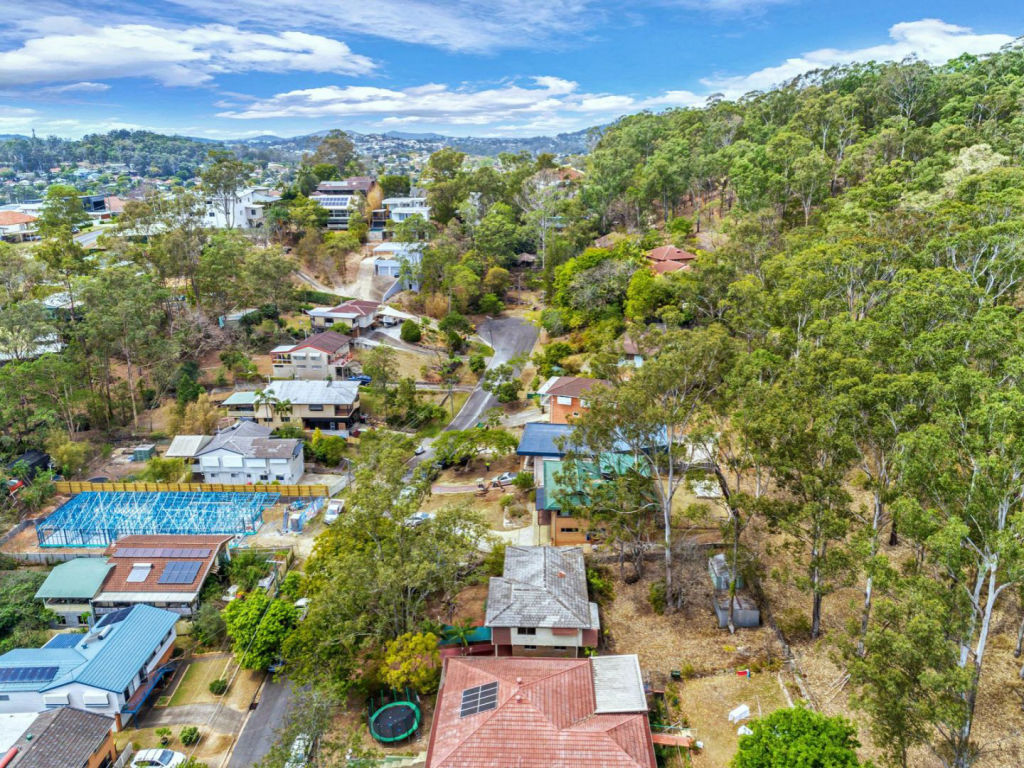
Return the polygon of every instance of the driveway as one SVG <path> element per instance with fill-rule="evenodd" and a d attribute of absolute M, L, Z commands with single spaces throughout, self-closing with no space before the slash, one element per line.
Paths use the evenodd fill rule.
<path fill-rule="evenodd" d="M 488 368 L 494 368 L 516 357 L 529 355 L 538 337 L 539 331 L 535 326 L 521 318 L 513 317 L 504 317 L 485 321 L 478 326 L 478 336 L 492 345 L 495 353 L 489 361 Z M 480 422 L 487 411 L 498 405 L 497 399 L 478 385 L 456 417 L 447 427 L 445 431 L 469 429 Z"/>
<path fill-rule="evenodd" d="M 536 342 L 539 332 L 535 326 L 521 318 L 513 317 L 502 317 L 485 321 L 478 326 L 478 336 L 493 346 L 494 354 L 488 362 L 488 368 L 496 367 L 514 358 L 528 355 Z M 473 427 L 482 420 L 489 409 L 498 405 L 497 399 L 478 384 L 473 390 L 463 407 L 444 431 L 463 430 Z M 411 470 L 422 463 L 433 459 L 432 439 L 421 442 L 424 452 L 410 459 L 407 465 Z"/>
<path fill-rule="evenodd" d="M 208 703 L 155 708 L 150 709 L 140 723 L 140 727 L 158 727 L 162 726 L 194 724 L 209 726 L 212 730 L 222 733 L 231 734 L 237 732 L 243 721 L 244 713 L 223 705 Z"/>
<path fill-rule="evenodd" d="M 257 708 L 251 712 L 249 718 L 239 736 L 226 768 L 250 768 L 259 762 L 270 750 L 276 740 L 278 730 L 285 724 L 294 702 L 291 683 L 285 678 L 275 681 L 268 681 L 263 688 Z"/>

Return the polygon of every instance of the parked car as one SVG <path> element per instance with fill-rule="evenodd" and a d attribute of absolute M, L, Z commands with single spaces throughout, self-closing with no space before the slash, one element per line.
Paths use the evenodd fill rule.
<path fill-rule="evenodd" d="M 292 744 L 289 757 L 284 768 L 303 768 L 308 764 L 307 759 L 309 755 L 312 744 L 312 740 L 307 734 L 299 734 L 295 739 Z"/>
<path fill-rule="evenodd" d="M 418 456 L 423 454 L 424 452 L 425 454 L 426 449 L 423 445 L 419 445 L 414 449 L 414 454 Z"/>
<path fill-rule="evenodd" d="M 138 751 L 135 755 L 131 763 L 131 768 L 174 768 L 180 765 L 186 761 L 186 755 L 169 749 L 153 748 Z"/>
<path fill-rule="evenodd" d="M 491 486 L 501 488 L 513 483 L 518 473 L 510 472 L 504 472 L 492 479 Z"/>
<path fill-rule="evenodd" d="M 416 527 L 432 519 L 433 514 L 428 512 L 416 512 L 405 519 L 404 524 L 408 527 Z"/>
<path fill-rule="evenodd" d="M 268 666 L 267 671 L 272 674 L 276 674 L 284 668 L 284 662 L 282 656 L 277 656 Z"/>
<path fill-rule="evenodd" d="M 351 381 L 358 382 L 360 386 L 372 383 L 372 377 L 364 374 L 352 376 L 346 380 Z"/>
<path fill-rule="evenodd" d="M 329 525 L 336 521 L 344 510 L 345 506 L 345 499 L 331 499 L 328 503 L 324 515 L 324 524 Z"/>

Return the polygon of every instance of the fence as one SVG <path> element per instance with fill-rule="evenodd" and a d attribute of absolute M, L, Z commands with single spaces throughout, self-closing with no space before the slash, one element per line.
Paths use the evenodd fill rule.
<path fill-rule="evenodd" d="M 113 482 L 95 483 L 76 481 L 59 481 L 55 483 L 58 494 L 69 495 L 92 491 L 161 492 L 224 492 L 247 493 L 276 493 L 286 497 L 330 497 L 330 489 L 327 485 L 221 484 L 199 483 L 160 483 L 138 482 L 117 483 Z"/>

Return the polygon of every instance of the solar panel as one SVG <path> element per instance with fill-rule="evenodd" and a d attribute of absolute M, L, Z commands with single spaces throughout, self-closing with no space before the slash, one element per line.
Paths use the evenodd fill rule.
<path fill-rule="evenodd" d="M 98 629 L 106 626 L 110 626 L 125 620 L 133 607 L 129 607 L 116 610 L 103 616 L 93 629 Z"/>
<path fill-rule="evenodd" d="M 36 683 L 49 682 L 56 676 L 58 669 L 55 665 L 50 667 L 10 667 L 0 668 L 0 683 Z"/>
<path fill-rule="evenodd" d="M 460 717 L 465 717 L 496 708 L 498 686 L 498 682 L 493 682 L 463 690 Z"/>
<path fill-rule="evenodd" d="M 163 584 L 191 584 L 195 579 L 204 561 L 174 561 L 166 564 L 159 578 L 158 583 Z"/>
<path fill-rule="evenodd" d="M 85 636 L 80 633 L 60 633 L 51 638 L 44 646 L 46 648 L 74 648 Z"/>
<path fill-rule="evenodd" d="M 120 558 L 208 558 L 212 550 L 208 548 L 152 548 L 126 547 L 117 550 L 113 556 Z"/>

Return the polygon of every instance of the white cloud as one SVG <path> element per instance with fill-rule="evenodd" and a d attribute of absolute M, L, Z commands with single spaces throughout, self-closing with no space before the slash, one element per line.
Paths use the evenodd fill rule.
<path fill-rule="evenodd" d="M 46 87 L 37 90 L 37 92 L 56 95 L 71 93 L 94 93 L 103 92 L 109 90 L 111 86 L 109 84 L 89 81 L 83 81 L 81 82 L 71 83 L 64 85 Z"/>
<path fill-rule="evenodd" d="M 0 133 L 9 133 L 30 134 L 34 128 L 38 136 L 57 135 L 67 137 L 78 137 L 92 133 L 102 133 L 119 129 L 134 130 L 153 130 L 153 127 L 130 122 L 111 119 L 103 120 L 55 119 L 31 108 L 16 108 L 0 104 Z"/>
<path fill-rule="evenodd" d="M 602 17 L 602 11 L 594 0 L 461 0 L 455 4 L 431 0 L 335 0 L 329 4 L 321 0 L 235 0 L 227 6 L 220 0 L 171 0 L 175 5 L 182 6 L 211 18 L 223 19 L 226 11 L 234 18 L 249 18 L 269 26 L 302 27 L 357 33 L 462 52 L 486 53 L 499 49 L 529 48 L 558 41 L 564 37 L 578 37 L 582 31 Z"/>
<path fill-rule="evenodd" d="M 369 58 L 353 53 L 345 43 L 318 35 L 289 31 L 276 34 L 255 33 L 220 24 L 175 28 L 141 24 L 90 26 L 80 22 L 73 33 L 60 19 L 49 19 L 45 25 L 47 30 L 25 40 L 19 48 L 0 52 L 0 86 L 76 80 L 97 80 L 125 77 L 148 77 L 170 86 L 203 84 L 216 74 L 254 71 L 269 72 L 306 71 L 356 75 L 371 72 L 375 65 Z"/>
<path fill-rule="evenodd" d="M 959 26 L 936 19 L 924 19 L 916 21 L 898 23 L 889 28 L 890 42 L 864 48 L 846 50 L 831 48 L 822 48 L 785 60 L 782 64 L 739 76 L 720 76 L 704 78 L 700 81 L 710 89 L 721 92 L 729 98 L 735 98 L 749 91 L 769 89 L 808 71 L 857 62 L 901 60 L 912 54 L 933 64 L 947 61 L 964 53 L 977 54 L 991 52 L 1014 40 L 1013 36 L 1002 34 L 977 34 L 971 28 Z"/>

